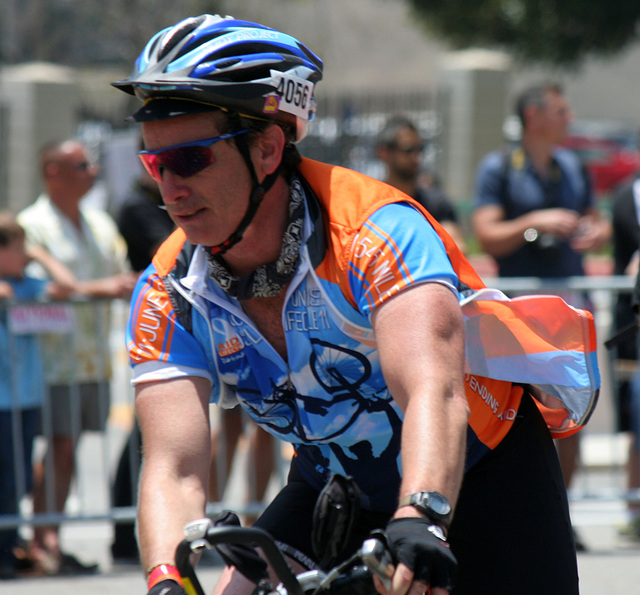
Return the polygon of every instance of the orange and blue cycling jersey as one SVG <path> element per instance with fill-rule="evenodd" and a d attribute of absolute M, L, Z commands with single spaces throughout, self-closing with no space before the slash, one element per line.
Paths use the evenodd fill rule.
<path fill-rule="evenodd" d="M 447 286 L 461 301 L 484 286 L 447 236 L 415 202 L 391 187 L 351 171 L 304 160 L 301 168 L 306 208 L 304 240 L 297 272 L 286 291 L 282 320 L 287 346 L 287 361 L 265 340 L 240 305 L 209 278 L 206 255 L 200 246 L 184 252 L 184 235 L 179 229 L 163 246 L 139 282 L 134 294 L 127 338 L 135 383 L 191 376 L 205 376 L 212 384 L 211 401 L 223 405 L 236 401 L 264 429 L 295 446 L 299 470 L 311 485 L 320 489 L 332 473 L 352 476 L 361 488 L 366 509 L 390 512 L 396 507 L 401 472 L 399 455 L 402 413 L 389 392 L 381 372 L 370 315 L 393 294 L 418 283 L 436 282 Z M 471 366 L 465 380 L 471 411 L 467 445 L 467 467 L 472 465 L 507 434 L 518 408 L 523 389 L 505 380 L 482 377 Z M 175 313 L 188 303 L 189 321 Z M 182 268 L 175 264 L 184 258 Z"/>

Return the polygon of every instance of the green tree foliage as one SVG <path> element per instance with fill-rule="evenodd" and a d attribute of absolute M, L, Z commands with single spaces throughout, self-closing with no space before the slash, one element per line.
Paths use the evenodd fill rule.
<path fill-rule="evenodd" d="M 458 49 L 470 47 L 491 47 L 506 50 L 518 58 L 528 61 L 550 63 L 568 67 L 577 66 L 589 55 L 608 55 L 618 52 L 637 38 L 637 29 L 640 16 L 640 0 L 409 0 L 410 5 L 429 31 L 442 37 Z"/>

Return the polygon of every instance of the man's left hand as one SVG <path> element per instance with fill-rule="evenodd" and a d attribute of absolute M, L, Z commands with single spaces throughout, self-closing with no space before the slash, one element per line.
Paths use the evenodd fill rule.
<path fill-rule="evenodd" d="M 457 566 L 457 562 L 440 528 L 426 518 L 393 518 L 387 526 L 386 531 L 391 552 L 398 564 L 392 580 L 391 593 L 425 593 L 429 587 L 434 589 L 432 593 L 447 593 L 453 587 L 453 576 Z M 377 588 L 384 594 L 384 589 L 378 581 Z"/>

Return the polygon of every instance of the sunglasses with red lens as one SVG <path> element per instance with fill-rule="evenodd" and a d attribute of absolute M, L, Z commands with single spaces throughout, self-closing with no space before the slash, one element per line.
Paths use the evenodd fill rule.
<path fill-rule="evenodd" d="M 158 182 L 162 182 L 163 169 L 167 169 L 181 177 L 187 178 L 195 175 L 209 166 L 215 163 L 216 159 L 210 148 L 216 142 L 234 137 L 247 132 L 247 129 L 242 130 L 207 139 L 175 145 L 152 151 L 143 150 L 139 152 L 139 156 L 148 173 Z"/>

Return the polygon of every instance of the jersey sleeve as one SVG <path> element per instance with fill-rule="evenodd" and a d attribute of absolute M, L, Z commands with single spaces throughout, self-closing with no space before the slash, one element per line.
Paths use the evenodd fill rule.
<path fill-rule="evenodd" d="M 440 237 L 420 212 L 408 203 L 395 203 L 380 208 L 369 217 L 355 237 L 348 264 L 349 283 L 352 295 L 359 310 L 368 316 L 385 301 L 405 288 L 422 282 L 437 282 L 447 285 L 457 294 L 457 278 Z"/>
<path fill-rule="evenodd" d="M 166 291 L 162 280 L 151 265 L 142 276 L 136 287 L 132 298 L 130 315 L 126 331 L 127 348 L 133 372 L 133 384 L 161 380 L 166 380 L 189 376 L 198 376 L 206 378 L 213 383 L 214 379 L 209 368 L 204 349 L 192 334 L 187 331 L 177 318 L 171 301 Z"/>

